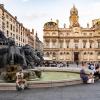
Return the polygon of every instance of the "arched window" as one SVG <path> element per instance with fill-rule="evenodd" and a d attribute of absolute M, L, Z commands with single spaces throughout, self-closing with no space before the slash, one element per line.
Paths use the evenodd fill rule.
<path fill-rule="evenodd" d="M 86 55 L 86 52 L 84 52 L 84 55 Z"/>
<path fill-rule="evenodd" d="M 65 54 L 69 55 L 69 52 L 68 52 Z"/>
<path fill-rule="evenodd" d="M 60 56 L 61 55 L 64 53 L 60 52 Z"/>
<path fill-rule="evenodd" d="M 93 52 L 90 52 L 90 55 L 93 55 Z"/>
<path fill-rule="evenodd" d="M 56 53 L 54 51 L 53 53 L 53 57 L 56 57 Z"/>
<path fill-rule="evenodd" d="M 49 52 L 47 52 L 46 55 L 46 57 L 49 57 Z"/>

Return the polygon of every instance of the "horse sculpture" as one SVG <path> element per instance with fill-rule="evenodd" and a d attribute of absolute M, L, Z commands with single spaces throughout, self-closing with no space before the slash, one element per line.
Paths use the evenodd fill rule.
<path fill-rule="evenodd" d="M 33 68 L 39 66 L 43 60 L 43 58 L 40 52 L 35 50 L 29 45 L 28 44 L 22 47 L 19 47 L 15 45 L 15 41 L 11 38 L 7 38 L 3 35 L 4 34 L 0 32 L 1 39 L 0 40 L 4 40 L 1 42 L 3 42 L 7 45 L 4 45 L 4 47 L 0 47 L 0 67 L 5 67 L 7 65 L 12 65 L 12 64 L 14 65 L 18 64 L 24 67 L 25 68 Z"/>
<path fill-rule="evenodd" d="M 22 47 L 24 53 L 23 53 L 25 57 L 27 65 L 29 65 L 33 68 L 35 67 L 33 66 L 38 66 L 41 62 L 42 61 L 40 57 L 38 56 L 36 51 L 29 45 L 26 45 Z"/>

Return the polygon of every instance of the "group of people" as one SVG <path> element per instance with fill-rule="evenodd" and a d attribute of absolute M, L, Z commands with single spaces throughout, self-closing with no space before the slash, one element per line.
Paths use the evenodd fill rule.
<path fill-rule="evenodd" d="M 85 83 L 94 83 L 95 80 L 99 80 L 100 78 L 100 69 L 99 64 L 87 63 L 89 64 L 86 63 L 82 63 L 82 67 L 80 71 L 80 76 L 84 84 Z M 89 70 L 87 73 L 86 69 L 90 69 Z"/>

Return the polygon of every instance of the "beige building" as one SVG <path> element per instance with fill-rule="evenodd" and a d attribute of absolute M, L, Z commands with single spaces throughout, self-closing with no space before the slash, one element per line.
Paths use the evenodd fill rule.
<path fill-rule="evenodd" d="M 3 33 L 4 31 L 4 34 L 7 38 L 10 37 L 14 38 L 16 45 L 21 46 L 26 45 L 24 44 L 29 44 L 34 47 L 34 31 L 33 28 L 31 33 L 30 30 L 24 27 L 22 23 L 18 22 L 16 15 L 15 17 L 13 16 L 5 9 L 3 4 L 0 4 L 0 29 Z"/>
<path fill-rule="evenodd" d="M 35 39 L 34 38 L 35 42 L 34 41 L 35 45 L 34 43 L 34 48 L 43 53 L 43 42 L 41 42 L 36 32 Z"/>
<path fill-rule="evenodd" d="M 59 23 L 58 19 L 55 23 L 54 21 L 46 22 L 44 25 L 44 31 L 43 29 L 44 34 L 43 38 L 44 44 L 44 56 L 56 61 L 68 61 L 73 62 L 80 61 L 78 62 L 87 61 L 100 61 L 100 19 L 96 19 L 92 21 L 92 28 L 91 26 L 90 28 L 88 23 L 86 28 L 81 27 L 81 26 L 78 20 L 79 20 L 79 17 L 77 8 L 74 6 L 73 6 L 70 11 L 69 21 L 70 23 L 69 27 L 67 28 L 65 24 L 63 28 L 61 28 L 59 27 Z"/>

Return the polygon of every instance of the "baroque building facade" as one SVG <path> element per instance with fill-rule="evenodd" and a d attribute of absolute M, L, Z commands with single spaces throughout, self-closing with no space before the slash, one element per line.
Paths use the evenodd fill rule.
<path fill-rule="evenodd" d="M 33 48 L 34 46 L 34 29 L 31 30 L 33 31 L 31 31 L 23 26 L 23 24 L 18 21 L 16 15 L 15 17 L 13 16 L 5 9 L 3 4 L 0 4 L 0 32 L 1 30 L 8 39 L 10 37 L 14 39 L 17 46 L 22 46 L 26 44 L 28 44 L 32 46 Z"/>
<path fill-rule="evenodd" d="M 59 22 L 58 20 L 55 22 L 51 20 L 50 22 L 46 22 L 44 25 L 44 30 L 43 28 L 44 36 L 43 34 L 44 50 L 44 56 L 50 58 L 50 60 L 59 61 L 77 62 L 81 62 L 86 61 L 90 62 L 91 61 L 100 61 L 100 19 L 96 19 L 92 21 L 92 28 L 91 26 L 90 28 L 88 23 L 86 28 L 81 27 L 79 22 L 78 19 L 79 19 L 77 7 L 73 6 L 70 11 L 70 15 L 69 20 L 70 24 L 68 28 L 67 28 L 65 24 L 63 28 L 60 28 L 59 26 Z"/>

